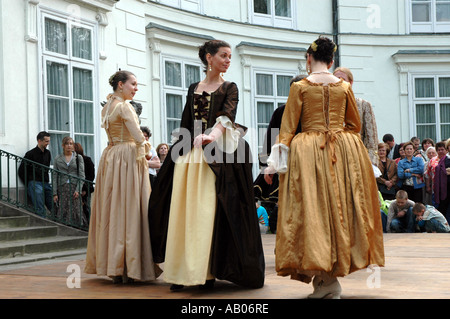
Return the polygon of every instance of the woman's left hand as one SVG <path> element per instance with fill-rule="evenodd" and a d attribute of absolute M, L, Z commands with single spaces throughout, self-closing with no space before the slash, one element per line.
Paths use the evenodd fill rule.
<path fill-rule="evenodd" d="M 79 196 L 79 194 L 76 190 L 73 195 L 74 199 L 77 199 Z"/>

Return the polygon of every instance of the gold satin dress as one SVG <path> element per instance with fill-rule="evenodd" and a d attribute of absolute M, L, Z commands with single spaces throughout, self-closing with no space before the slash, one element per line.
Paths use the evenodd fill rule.
<path fill-rule="evenodd" d="M 384 246 L 377 185 L 370 159 L 359 133 L 361 129 L 360 118 L 352 89 L 349 83 L 342 81 L 325 85 L 311 82 L 306 78 L 292 85 L 282 121 L 279 142 L 290 147 L 288 158 L 287 173 L 280 174 L 279 209 L 276 243 L 276 270 L 279 275 L 309 283 L 314 275 L 324 271 L 333 276 L 344 276 L 370 265 L 384 266 Z M 300 119 L 303 132 L 294 135 Z"/>
<path fill-rule="evenodd" d="M 85 272 L 105 276 L 124 276 L 141 281 L 151 281 L 160 275 L 161 271 L 153 262 L 148 221 L 148 206 L 151 189 L 148 174 L 148 165 L 145 156 L 150 151 L 150 144 L 146 142 L 139 125 L 138 117 L 130 103 L 122 101 L 112 106 L 113 97 L 109 96 L 108 101 L 102 111 L 103 125 L 108 136 L 109 144 L 102 153 L 96 178 L 95 192 L 93 193 L 86 261 Z"/>

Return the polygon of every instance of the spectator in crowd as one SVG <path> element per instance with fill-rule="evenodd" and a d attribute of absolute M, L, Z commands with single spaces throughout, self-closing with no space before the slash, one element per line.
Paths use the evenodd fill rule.
<path fill-rule="evenodd" d="M 388 133 L 383 136 L 383 142 L 389 145 L 390 151 L 388 154 L 388 158 L 396 160 L 394 159 L 396 159 L 400 157 L 399 150 L 400 145 L 396 144 L 394 138 L 392 134 Z"/>
<path fill-rule="evenodd" d="M 420 154 L 420 139 L 417 137 L 412 137 L 410 140 L 413 145 L 414 151 L 413 156 L 416 156 Z"/>
<path fill-rule="evenodd" d="M 153 187 L 154 186 L 154 182 L 156 178 L 157 172 L 161 166 L 161 163 L 159 157 L 158 159 L 157 151 L 152 145 L 149 154 L 149 160 L 147 160 L 148 166 L 149 175 L 151 187 Z M 149 128 L 145 126 L 141 126 L 140 128 L 147 142 L 149 139 L 152 135 L 152 134 Z"/>
<path fill-rule="evenodd" d="M 160 161 L 161 166 L 162 166 L 167 155 L 169 151 L 169 145 L 165 143 L 162 143 L 157 146 L 156 151 L 158 157 Z M 159 170 L 160 169 L 157 169 L 157 173 Z"/>
<path fill-rule="evenodd" d="M 286 105 L 284 104 L 275 109 L 272 115 L 264 137 L 262 152 L 259 155 L 260 167 L 262 171 L 267 165 L 267 160 L 270 155 L 272 146 L 273 146 L 278 136 L 281 125 L 282 118 Z M 255 195 L 258 199 L 268 201 L 275 204 L 278 200 L 278 186 L 279 188 L 278 174 L 265 174 L 261 173 L 256 178 L 254 182 L 254 189 Z M 306 77 L 306 75 L 297 75 L 290 80 L 290 87 L 293 83 L 297 82 Z M 297 133 L 301 132 L 301 125 L 299 122 L 296 131 Z M 270 216 L 275 212 L 272 209 Z"/>
<path fill-rule="evenodd" d="M 427 151 L 429 147 L 434 147 L 435 145 L 434 141 L 430 138 L 427 138 L 423 139 L 421 144 L 422 146 L 422 148 L 418 150 L 418 154 L 414 156 L 422 157 L 425 162 L 428 162 L 429 158 L 430 159 L 427 155 Z"/>
<path fill-rule="evenodd" d="M 52 188 L 49 182 L 49 171 L 40 166 L 32 164 L 31 161 L 41 164 L 46 167 L 50 167 L 51 157 L 51 153 L 47 148 L 50 142 L 50 133 L 43 131 L 38 133 L 37 138 L 37 146 L 26 153 L 23 160 L 20 165 L 18 171 L 18 176 L 25 185 L 28 196 L 32 202 L 36 214 L 42 217 L 46 217 L 45 207 L 47 207 L 49 211 L 52 211 Z"/>
<path fill-rule="evenodd" d="M 376 122 L 375 117 L 371 103 L 361 98 L 355 98 L 360 116 L 361 126 L 361 138 L 368 151 L 371 161 L 374 166 L 378 165 L 378 158 L 377 154 L 378 144 L 378 137 L 377 126 Z M 352 72 L 347 68 L 343 67 L 339 67 L 334 70 L 333 74 L 337 77 L 342 79 L 348 82 L 352 85 L 354 80 Z"/>
<path fill-rule="evenodd" d="M 424 176 L 425 186 L 423 189 L 423 203 L 426 205 L 431 205 L 433 204 L 432 199 L 432 193 L 428 188 L 428 183 L 430 183 L 431 184 L 429 180 L 429 175 L 427 174 L 428 168 L 429 165 L 432 159 L 438 155 L 435 148 L 433 146 L 429 146 L 431 147 L 428 147 L 425 153 L 425 155 L 428 160 L 425 162 L 424 167 Z M 421 155 L 416 156 L 420 158 Z M 431 186 L 430 189 L 431 191 Z"/>
<path fill-rule="evenodd" d="M 427 164 L 424 175 L 425 180 L 426 184 L 426 192 L 431 195 L 432 199 L 432 203 L 433 207 L 438 205 L 435 203 L 434 194 L 434 189 L 435 171 L 437 166 L 442 158 L 445 157 L 447 152 L 444 141 L 441 141 L 436 143 L 436 148 L 437 156 L 431 157 Z"/>
<path fill-rule="evenodd" d="M 394 200 L 397 189 L 396 183 L 398 179 L 397 172 L 397 165 L 394 160 L 387 158 L 387 153 L 390 147 L 385 143 L 379 143 L 378 148 L 378 154 L 379 158 L 378 167 L 381 173 L 381 176 L 377 178 L 377 182 L 378 188 L 382 195 L 385 200 Z"/>
<path fill-rule="evenodd" d="M 434 199 L 438 209 L 446 218 L 448 222 L 450 219 L 450 198 L 449 194 L 450 188 L 450 155 L 447 153 L 450 153 L 450 139 L 445 142 L 446 150 L 446 155 L 441 158 L 435 170 L 434 187 Z"/>
<path fill-rule="evenodd" d="M 81 179 L 85 179 L 84 166 L 84 162 L 83 157 L 75 152 L 74 147 L 74 140 L 69 136 L 65 136 L 62 141 L 62 146 L 63 152 L 54 159 L 54 169 L 52 178 L 53 188 L 53 200 L 55 203 L 57 208 L 56 215 L 59 219 L 69 222 L 75 226 L 81 226 L 83 212 L 82 208 L 81 193 L 83 183 L 79 180 L 68 175 L 77 176 Z"/>
<path fill-rule="evenodd" d="M 404 143 L 400 143 L 402 144 L 399 144 L 398 152 L 399 152 L 400 157 L 399 157 L 394 160 L 398 166 L 399 161 L 405 158 L 406 157 L 404 149 Z"/>
<path fill-rule="evenodd" d="M 269 226 L 269 218 L 266 209 L 263 207 L 258 199 L 255 199 L 257 212 L 259 223 L 261 233 L 264 234 L 268 232 Z"/>
<path fill-rule="evenodd" d="M 399 162 L 397 172 L 399 180 L 398 185 L 399 187 L 407 192 L 410 199 L 415 202 L 422 202 L 422 189 L 425 185 L 423 180 L 424 168 L 424 163 L 422 159 L 417 157 L 413 157 L 414 150 L 414 146 L 412 142 L 407 142 L 404 146 L 406 157 Z"/>
<path fill-rule="evenodd" d="M 425 205 L 421 203 L 415 203 L 412 210 L 415 216 L 419 226 L 424 227 L 427 232 L 438 233 L 450 233 L 450 227 L 448 222 L 444 216 L 433 206 L 429 205 Z"/>
<path fill-rule="evenodd" d="M 88 225 L 90 216 L 90 203 L 91 195 L 94 190 L 93 184 L 95 177 L 95 165 L 90 157 L 84 154 L 84 149 L 80 143 L 75 143 L 74 148 L 76 153 L 82 156 L 84 163 L 85 179 L 93 183 L 85 183 L 84 182 L 82 189 L 81 196 L 83 208 L 83 225 Z"/>
<path fill-rule="evenodd" d="M 392 201 L 389 207 L 386 225 L 386 231 L 389 233 L 402 233 L 406 232 L 411 233 L 415 232 L 414 216 L 412 212 L 412 208 L 415 204 L 412 200 L 408 199 L 408 193 L 403 190 L 399 190 L 396 195 L 396 199 Z"/>

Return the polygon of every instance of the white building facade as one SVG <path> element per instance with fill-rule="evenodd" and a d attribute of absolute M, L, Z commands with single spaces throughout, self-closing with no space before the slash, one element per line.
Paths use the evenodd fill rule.
<path fill-rule="evenodd" d="M 106 135 L 100 127 L 101 103 L 111 91 L 108 80 L 117 69 L 128 70 L 136 75 L 140 86 L 135 100 L 142 104 L 141 124 L 149 127 L 154 135 L 149 139 L 154 147 L 163 142 L 170 142 L 170 134 L 179 124 L 189 84 L 202 79 L 204 74 L 198 54 L 198 46 L 210 39 L 226 40 L 232 46 L 232 64 L 224 78 L 238 84 L 240 96 L 236 121 L 250 128 L 246 137 L 253 154 L 255 177 L 258 172 L 258 154 L 261 150 L 263 136 L 274 109 L 286 102 L 291 77 L 305 73 L 305 53 L 311 42 L 321 35 L 333 38 L 339 46 L 334 64 L 351 68 L 355 78 L 353 86 L 355 95 L 371 102 L 376 116 L 379 139 L 386 133 L 392 133 L 397 142 L 405 142 L 413 136 L 434 138 L 435 142 L 450 137 L 450 0 L 359 0 L 319 0 L 315 1 L 293 0 L 103 0 L 0 0 L 0 149 L 21 156 L 36 145 L 36 134 L 43 129 L 51 133 L 51 150 L 54 158 L 60 151 L 62 137 L 69 135 L 82 144 L 86 153 L 97 163 L 107 142 Z"/>

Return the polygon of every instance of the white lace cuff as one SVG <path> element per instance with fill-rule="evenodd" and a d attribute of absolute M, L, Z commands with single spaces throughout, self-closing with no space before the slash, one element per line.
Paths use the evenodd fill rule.
<path fill-rule="evenodd" d="M 234 153 L 237 149 L 240 136 L 240 132 L 236 128 L 231 121 L 227 116 L 219 116 L 216 120 L 216 122 L 212 129 L 214 129 L 219 122 L 225 129 L 222 135 L 218 137 L 216 141 L 220 150 L 226 153 Z"/>
<path fill-rule="evenodd" d="M 381 176 L 382 174 L 379 168 L 373 164 L 372 163 L 372 167 L 374 172 L 375 178 L 377 178 Z"/>
<path fill-rule="evenodd" d="M 279 173 L 285 173 L 287 170 L 288 155 L 289 151 L 289 147 L 281 143 L 272 146 L 271 151 L 271 153 L 267 161 L 268 166 L 274 169 Z"/>

